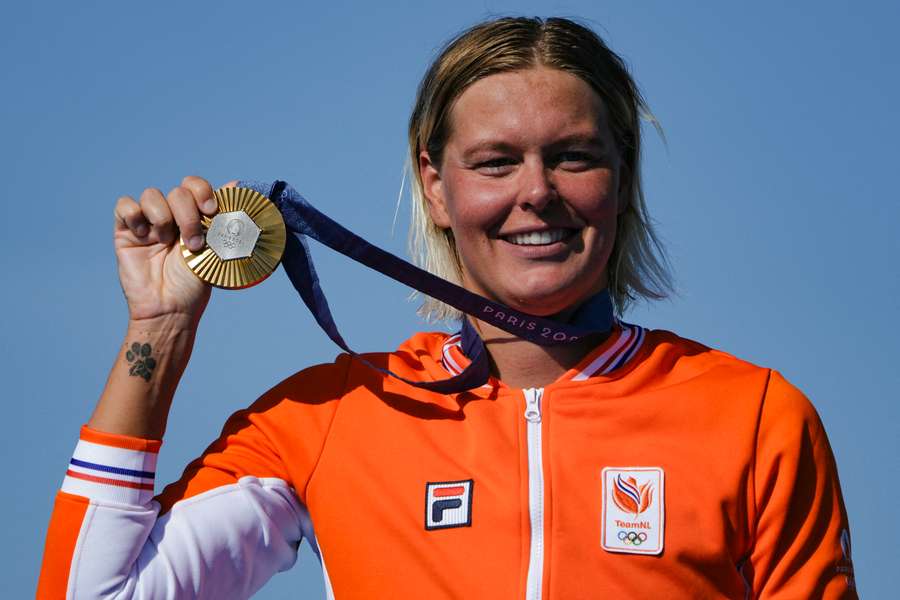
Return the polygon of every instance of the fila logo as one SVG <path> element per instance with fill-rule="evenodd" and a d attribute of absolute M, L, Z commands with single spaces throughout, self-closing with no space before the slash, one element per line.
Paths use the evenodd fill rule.
<path fill-rule="evenodd" d="M 442 482 L 430 482 L 426 483 L 425 522 L 425 529 L 429 530 L 458 527 L 466 527 L 471 526 L 472 517 L 471 512 L 474 481 L 470 480 Z"/>
<path fill-rule="evenodd" d="M 605 550 L 613 552 L 656 555 L 662 553 L 664 536 L 664 473 L 660 467 L 605 467 L 602 473 L 603 488 L 601 544 Z"/>

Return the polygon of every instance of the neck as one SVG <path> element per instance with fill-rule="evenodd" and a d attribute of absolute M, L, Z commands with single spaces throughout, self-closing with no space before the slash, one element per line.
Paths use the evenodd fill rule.
<path fill-rule="evenodd" d="M 473 325 L 484 342 L 490 358 L 492 374 L 509 386 L 515 388 L 543 387 L 555 381 L 565 373 L 577 365 L 583 358 L 608 337 L 609 332 L 588 336 L 576 343 L 553 346 L 542 346 L 524 340 L 482 321 L 472 319 Z"/>

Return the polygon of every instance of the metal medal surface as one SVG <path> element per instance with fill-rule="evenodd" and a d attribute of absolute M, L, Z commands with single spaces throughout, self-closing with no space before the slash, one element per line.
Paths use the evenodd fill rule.
<path fill-rule="evenodd" d="M 286 242 L 286 229 L 281 213 L 269 199 L 252 189 L 233 187 L 219 189 L 214 192 L 219 212 L 213 217 L 202 216 L 201 222 L 207 245 L 197 253 L 190 251 L 182 240 L 180 245 L 183 257 L 190 270 L 198 277 L 214 286 L 229 289 L 240 289 L 258 284 L 270 275 L 277 267 L 282 257 Z"/>

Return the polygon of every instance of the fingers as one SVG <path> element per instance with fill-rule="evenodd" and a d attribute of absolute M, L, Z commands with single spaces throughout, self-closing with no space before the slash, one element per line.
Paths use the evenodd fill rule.
<path fill-rule="evenodd" d="M 123 196 L 118 199 L 114 210 L 115 224 L 116 230 L 128 230 L 134 235 L 139 238 L 145 237 L 149 232 L 149 224 L 137 202 L 131 196 Z"/>
<path fill-rule="evenodd" d="M 196 201 L 196 206 L 206 215 L 210 217 L 214 215 L 217 209 L 217 205 L 211 185 L 205 179 L 195 176 L 187 176 L 182 180 L 181 187 L 185 188 L 190 191 Z"/>
<path fill-rule="evenodd" d="M 171 243 L 175 238 L 176 230 L 173 215 L 166 200 L 158 189 L 154 188 L 148 188 L 141 194 L 140 201 L 140 207 L 145 217 L 150 223 L 152 230 L 159 242 L 166 244 Z"/>
<path fill-rule="evenodd" d="M 167 199 L 182 238 L 189 249 L 196 252 L 202 250 L 204 243 L 204 239 L 200 221 L 201 215 L 198 209 L 198 202 L 193 193 L 186 187 L 179 186 L 172 189 L 169 193 Z M 203 204 L 209 200 L 208 198 L 199 202 L 199 204 Z"/>
<path fill-rule="evenodd" d="M 189 249 L 196 252 L 203 248 L 204 241 L 200 215 L 212 216 L 217 212 L 218 208 L 212 187 L 207 180 L 196 176 L 188 176 L 183 179 L 181 185 L 174 187 L 166 197 L 157 188 L 148 188 L 142 193 L 138 203 L 130 195 L 119 198 L 114 211 L 117 231 L 129 230 L 137 239 L 151 236 L 151 241 L 158 241 L 165 244 L 173 243 L 179 233 Z M 223 187 L 235 187 L 237 180 L 228 183 Z"/>

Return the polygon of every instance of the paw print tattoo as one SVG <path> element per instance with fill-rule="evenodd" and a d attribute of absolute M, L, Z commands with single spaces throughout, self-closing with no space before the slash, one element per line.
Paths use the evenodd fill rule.
<path fill-rule="evenodd" d="M 129 371 L 129 375 L 141 377 L 146 381 L 149 381 L 153 371 L 157 364 L 156 360 L 151 356 L 152 350 L 150 343 L 141 344 L 136 342 L 131 345 L 130 349 L 126 351 L 126 359 L 131 365 Z"/>

